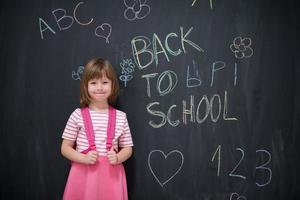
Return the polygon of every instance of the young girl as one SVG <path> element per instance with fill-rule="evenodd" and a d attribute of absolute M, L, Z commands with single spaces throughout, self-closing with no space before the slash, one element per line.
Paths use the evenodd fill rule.
<path fill-rule="evenodd" d="M 132 148 L 133 144 L 127 118 L 125 113 L 114 109 L 111 105 L 115 102 L 118 92 L 118 79 L 110 63 L 106 60 L 100 58 L 96 58 L 88 62 L 85 67 L 80 86 L 80 101 L 82 108 L 77 108 L 71 115 L 67 123 L 62 136 L 63 139 L 61 147 L 61 151 L 63 156 L 72 161 L 72 165 L 65 189 L 63 199 L 66 200 L 127 200 L 127 189 L 125 172 L 122 163 L 128 159 L 132 154 Z"/>

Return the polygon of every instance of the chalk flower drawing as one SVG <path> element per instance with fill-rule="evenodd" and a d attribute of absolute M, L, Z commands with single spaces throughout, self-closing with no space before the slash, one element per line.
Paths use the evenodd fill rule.
<path fill-rule="evenodd" d="M 171 180 L 178 174 L 182 167 L 184 162 L 184 157 L 182 153 L 178 150 L 175 150 L 171 151 L 167 154 L 160 150 L 153 150 L 149 153 L 148 160 L 148 166 L 152 174 L 156 180 L 160 185 L 162 187 Z M 163 181 L 153 170 L 153 169 L 151 165 L 151 156 L 154 154 L 161 154 L 164 158 L 166 163 L 169 156 L 170 158 L 172 154 L 174 156 L 175 156 L 180 159 L 180 164 L 177 168 L 175 172 L 171 173 L 167 179 L 168 180 Z"/>
<path fill-rule="evenodd" d="M 238 37 L 234 38 L 233 42 L 230 46 L 231 51 L 234 53 L 236 58 L 240 59 L 244 58 L 248 58 L 252 56 L 253 55 L 253 51 L 251 47 L 251 43 L 252 43 L 250 38 L 247 38 Z"/>
<path fill-rule="evenodd" d="M 235 193 L 231 193 L 230 200 L 246 200 L 248 199 L 244 196 L 240 195 L 239 194 L 234 192 Z"/>
<path fill-rule="evenodd" d="M 77 72 L 73 71 L 72 72 L 72 79 L 75 80 L 81 80 L 81 76 L 83 72 L 84 68 L 83 66 L 79 66 L 77 69 Z"/>
<path fill-rule="evenodd" d="M 136 20 L 137 19 L 142 19 L 149 15 L 150 11 L 150 6 L 146 4 L 148 0 L 123 0 L 124 3 L 126 7 L 126 9 L 124 12 L 124 16 L 127 20 L 132 21 Z"/>
<path fill-rule="evenodd" d="M 127 82 L 131 80 L 134 77 L 131 74 L 133 73 L 135 66 L 131 59 L 123 59 L 123 60 L 120 64 L 120 66 L 122 70 L 121 72 L 122 74 L 119 78 L 120 80 L 124 82 L 126 88 L 127 86 Z"/>

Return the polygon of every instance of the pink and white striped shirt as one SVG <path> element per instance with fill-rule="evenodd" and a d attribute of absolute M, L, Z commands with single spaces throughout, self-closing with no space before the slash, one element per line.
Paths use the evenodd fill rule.
<path fill-rule="evenodd" d="M 80 152 L 88 148 L 89 146 L 82 117 L 80 108 L 77 108 L 70 116 L 63 133 L 62 138 L 67 140 L 76 141 L 76 150 Z M 106 143 L 107 134 L 108 118 L 108 112 L 104 113 L 97 111 L 90 110 L 90 113 L 94 131 L 95 135 L 95 140 L 96 148 L 100 156 L 107 156 Z M 116 149 L 120 148 L 133 146 L 131 134 L 126 115 L 127 114 L 119 110 L 116 110 L 116 122 L 115 135 L 113 141 L 113 147 Z"/>

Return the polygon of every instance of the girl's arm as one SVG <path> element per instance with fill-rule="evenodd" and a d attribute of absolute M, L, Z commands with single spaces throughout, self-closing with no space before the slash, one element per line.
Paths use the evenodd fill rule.
<path fill-rule="evenodd" d="M 117 154 L 117 163 L 119 163 L 119 164 L 124 162 L 131 157 L 132 153 L 132 147 L 125 147 L 121 149 Z"/>
<path fill-rule="evenodd" d="M 61 152 L 63 156 L 72 161 L 84 164 L 95 164 L 96 160 L 97 160 L 98 154 L 96 151 L 91 151 L 86 154 L 83 154 L 77 151 L 73 148 L 75 142 L 70 140 L 63 139 L 61 147 Z"/>

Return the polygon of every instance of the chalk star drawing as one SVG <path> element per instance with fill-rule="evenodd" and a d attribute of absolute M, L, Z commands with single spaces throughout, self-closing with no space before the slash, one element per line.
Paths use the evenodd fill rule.
<path fill-rule="evenodd" d="M 163 151 L 159 150 L 153 150 L 149 153 L 148 160 L 148 166 L 151 172 L 155 179 L 160 185 L 162 187 L 174 178 L 179 172 L 182 168 L 184 161 L 184 157 L 182 153 L 178 150 L 173 150 L 166 154 Z M 168 158 L 171 158 L 171 156 L 176 156 L 176 158 L 180 160 L 180 164 L 175 170 L 175 171 L 169 173 L 168 177 L 166 179 L 168 180 L 162 180 L 162 178 L 160 177 L 158 177 L 157 173 L 155 173 L 153 168 L 151 164 L 151 160 L 153 162 L 151 158 L 154 154 L 158 154 L 159 156 L 163 156 L 165 162 L 167 162 Z M 162 167 L 164 167 L 163 164 Z"/>
<path fill-rule="evenodd" d="M 252 43 L 250 38 L 247 38 L 237 37 L 235 38 L 234 38 L 233 42 L 230 46 L 231 51 L 235 54 L 235 56 L 237 59 L 248 58 L 252 56 L 253 55 L 253 51 L 251 47 L 251 43 Z"/>
<path fill-rule="evenodd" d="M 77 73 L 76 71 L 72 71 L 72 79 L 75 80 L 81 80 L 81 76 L 83 72 L 84 68 L 83 66 L 79 66 L 77 69 Z"/>
<path fill-rule="evenodd" d="M 133 77 L 134 76 L 130 74 L 133 73 L 135 66 L 131 59 L 123 59 L 123 60 L 120 64 L 120 66 L 122 70 L 121 72 L 122 74 L 119 78 L 120 80 L 124 82 L 125 86 L 126 88 L 127 86 L 127 82 L 131 80 Z"/>
<path fill-rule="evenodd" d="M 150 6 L 146 4 L 148 0 L 123 0 L 124 3 L 126 7 L 126 11 L 125 9 L 124 14 L 125 19 L 130 20 L 128 21 L 133 21 L 137 19 L 142 19 L 148 16 L 150 12 L 151 11 Z"/>

